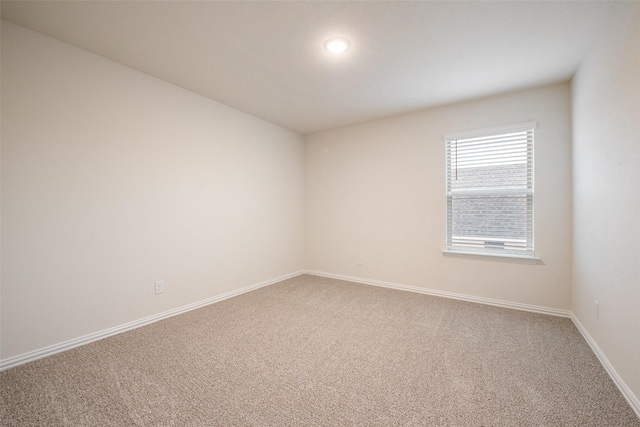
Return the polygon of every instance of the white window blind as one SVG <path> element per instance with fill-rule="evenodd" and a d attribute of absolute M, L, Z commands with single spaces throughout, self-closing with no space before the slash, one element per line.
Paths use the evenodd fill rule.
<path fill-rule="evenodd" d="M 490 129 L 445 135 L 446 146 L 447 236 L 447 250 L 473 252 L 483 252 L 534 256 L 534 137 L 535 121 Z"/>

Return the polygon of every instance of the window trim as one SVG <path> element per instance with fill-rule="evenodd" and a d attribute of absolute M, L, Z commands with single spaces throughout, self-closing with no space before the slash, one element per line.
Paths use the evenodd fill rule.
<path fill-rule="evenodd" d="M 537 264 L 542 261 L 535 253 L 535 214 L 532 220 L 532 248 L 531 252 L 519 254 L 510 252 L 502 253 L 495 251 L 491 251 L 484 248 L 476 250 L 472 249 L 460 249 L 449 246 L 449 214 L 448 210 L 449 198 L 448 190 L 449 170 L 447 166 L 450 161 L 447 152 L 447 141 L 454 139 L 459 139 L 493 135 L 496 134 L 534 130 L 534 135 L 538 125 L 536 121 L 529 121 L 505 125 L 458 132 L 452 132 L 444 134 L 445 148 L 445 169 L 446 173 L 445 198 L 445 249 L 442 250 L 443 256 L 449 257 L 496 261 L 521 263 L 528 264 Z M 534 210 L 535 208 L 535 183 L 532 183 L 532 187 L 531 191 L 534 198 Z M 531 160 L 534 169 L 535 161 L 535 153 Z M 535 172 L 532 170 L 533 176 L 535 180 Z M 535 150 L 535 142 L 532 150 Z"/>
<path fill-rule="evenodd" d="M 443 249 L 442 253 L 444 257 L 470 259 L 484 261 L 492 261 L 525 264 L 542 264 L 542 259 L 535 255 L 519 255 L 507 253 L 503 254 L 492 252 L 481 252 L 457 250 L 447 249 Z"/>
<path fill-rule="evenodd" d="M 486 135 L 521 131 L 529 129 L 537 129 L 537 121 L 529 121 L 527 122 L 523 122 L 506 125 L 478 129 L 466 131 L 452 132 L 444 134 L 445 141 L 448 139 L 459 139 Z"/>

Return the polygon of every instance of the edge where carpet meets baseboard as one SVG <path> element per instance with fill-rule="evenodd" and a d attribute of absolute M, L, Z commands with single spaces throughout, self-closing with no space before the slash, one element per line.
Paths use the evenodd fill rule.
<path fill-rule="evenodd" d="M 93 333 L 77 338 L 12 357 L 4 360 L 0 360 L 0 371 L 2 371 L 61 352 L 66 351 L 111 336 L 128 331 L 171 317 L 193 310 L 267 286 L 291 278 L 304 274 L 306 272 L 302 270 L 283 275 L 219 295 L 136 320 L 118 326 Z"/>
<path fill-rule="evenodd" d="M 291 278 L 304 274 L 330 278 L 422 294 L 471 302 L 536 313 L 570 318 L 589 345 L 638 418 L 640 418 L 640 399 L 635 395 L 618 374 L 595 341 L 589 334 L 574 313 L 570 311 L 475 296 L 412 286 L 389 282 L 311 270 L 300 270 L 219 295 L 114 327 L 6 359 L 0 361 L 0 372 L 5 370 L 61 352 L 146 325 L 230 298 Z"/>
<path fill-rule="evenodd" d="M 574 313 L 572 313 L 571 318 L 574 323 L 597 357 L 624 397 L 631 407 L 637 417 L 640 419 L 640 400 L 627 385 L 619 375 L 595 341 L 587 331 Z"/>
<path fill-rule="evenodd" d="M 595 341 L 589 334 L 572 311 L 525 304 L 493 299 L 430 289 L 395 283 L 350 276 L 310 270 L 305 270 L 306 274 L 342 280 L 364 284 L 436 296 L 483 304 L 524 311 L 570 318 L 598 358 L 602 365 L 633 410 L 637 417 L 640 418 L 640 400 L 631 390 L 613 367 Z"/>
<path fill-rule="evenodd" d="M 572 315 L 572 311 L 539 306 L 507 301 L 475 296 L 425 288 L 395 283 L 337 274 L 329 273 L 318 271 L 306 270 L 306 274 L 330 278 L 377 286 L 429 295 L 495 306 L 537 313 L 557 316 L 570 318 Z"/>

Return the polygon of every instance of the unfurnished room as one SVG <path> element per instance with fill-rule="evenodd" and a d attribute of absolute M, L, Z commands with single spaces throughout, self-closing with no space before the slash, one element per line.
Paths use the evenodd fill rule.
<path fill-rule="evenodd" d="M 0 426 L 640 426 L 640 1 L 1 1 L 0 135 L 1 139 Z"/>

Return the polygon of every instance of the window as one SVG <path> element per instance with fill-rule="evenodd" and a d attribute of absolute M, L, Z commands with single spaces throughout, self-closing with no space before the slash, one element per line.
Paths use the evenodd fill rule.
<path fill-rule="evenodd" d="M 454 251 L 534 257 L 534 177 L 533 158 L 535 121 L 496 128 L 468 132 L 454 133 L 445 135 L 446 148 L 447 236 L 446 249 L 450 252 Z"/>

